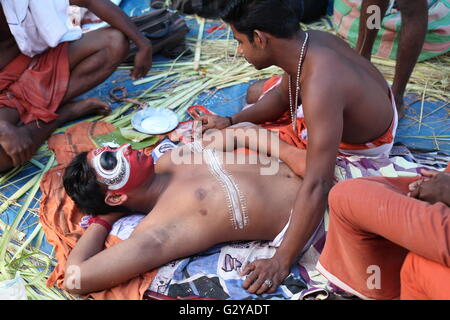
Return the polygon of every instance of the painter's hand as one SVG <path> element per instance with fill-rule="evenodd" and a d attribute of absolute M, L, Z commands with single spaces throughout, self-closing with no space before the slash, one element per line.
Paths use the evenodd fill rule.
<path fill-rule="evenodd" d="M 450 172 L 441 172 L 429 170 L 422 170 L 422 174 L 424 178 L 414 182 L 409 186 L 411 192 L 408 195 L 415 198 L 429 203 L 434 204 L 438 202 L 442 202 L 448 206 L 450 206 Z"/>
<path fill-rule="evenodd" d="M 202 132 L 205 132 L 206 130 L 213 129 L 221 130 L 230 126 L 231 124 L 229 118 L 216 115 L 205 115 L 198 117 L 194 120 L 203 122 L 202 123 Z"/>
<path fill-rule="evenodd" d="M 136 80 L 145 77 L 149 71 L 152 65 L 152 46 L 150 40 L 139 45 L 138 46 L 139 50 L 135 57 L 134 63 L 134 67 L 131 73 L 132 80 Z"/>
<path fill-rule="evenodd" d="M 278 259 L 275 256 L 269 259 L 263 259 L 254 261 L 246 266 L 241 273 L 241 276 L 247 276 L 243 284 L 243 288 L 247 290 L 250 293 L 259 295 L 265 293 L 274 293 L 288 275 L 290 271 L 290 267 L 285 262 Z"/>

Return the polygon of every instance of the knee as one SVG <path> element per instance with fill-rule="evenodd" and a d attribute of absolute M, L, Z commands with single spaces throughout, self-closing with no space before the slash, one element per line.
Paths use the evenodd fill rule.
<path fill-rule="evenodd" d="M 342 217 L 352 211 L 352 203 L 354 202 L 355 198 L 361 191 L 361 183 L 364 182 L 359 179 L 350 179 L 338 183 L 331 189 L 328 196 L 328 200 L 330 211 L 330 215 Z"/>
<path fill-rule="evenodd" d="M 122 32 L 118 30 L 113 28 L 108 28 L 110 29 L 105 30 L 105 38 L 108 54 L 108 61 L 109 61 L 116 65 L 121 63 L 128 53 L 129 49 L 129 40 Z"/>
<path fill-rule="evenodd" d="M 257 102 L 260 97 L 261 96 L 264 83 L 264 81 L 257 81 L 250 86 L 247 91 L 247 95 L 246 100 L 248 104 L 252 104 Z"/>

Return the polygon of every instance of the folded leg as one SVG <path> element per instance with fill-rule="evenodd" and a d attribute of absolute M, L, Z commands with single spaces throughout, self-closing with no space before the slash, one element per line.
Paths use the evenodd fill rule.
<path fill-rule="evenodd" d="M 353 179 L 338 184 L 332 190 L 329 197 L 330 215 L 330 226 L 325 247 L 317 266 L 318 270 L 338 286 L 362 298 L 383 299 L 394 299 L 400 297 L 400 270 L 406 255 L 410 251 L 447 266 L 450 264 L 449 248 L 450 244 L 450 209 L 442 203 L 431 205 L 425 202 L 407 197 L 408 185 L 418 178 L 376 178 Z"/>
<path fill-rule="evenodd" d="M 127 38 L 117 29 L 107 28 L 88 33 L 79 40 L 69 43 L 67 56 L 70 72 L 68 86 L 61 103 L 56 112 L 58 116 L 55 120 L 48 122 L 37 120 L 23 125 L 19 123 L 19 114 L 16 109 L 5 107 L 0 108 L 0 172 L 8 170 L 13 167 L 21 164 L 30 159 L 39 146 L 59 127 L 67 122 L 78 119 L 89 114 L 107 115 L 110 111 L 110 105 L 96 98 L 90 98 L 80 101 L 73 101 L 74 98 L 98 85 L 111 75 L 127 54 L 129 46 Z M 46 104 L 51 104 L 47 100 Z"/>

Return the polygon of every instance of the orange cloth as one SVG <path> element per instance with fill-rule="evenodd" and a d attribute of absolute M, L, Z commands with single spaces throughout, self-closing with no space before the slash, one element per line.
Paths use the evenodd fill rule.
<path fill-rule="evenodd" d="M 299 148 L 306 149 L 307 143 L 307 139 L 303 138 L 301 133 L 307 130 L 305 118 L 297 118 L 297 132 L 293 132 L 292 123 L 290 112 L 286 112 L 280 119 L 275 122 L 269 122 L 262 124 L 263 127 L 269 130 L 278 132 L 280 139 L 291 145 L 295 146 Z M 352 144 L 341 142 L 338 149 L 345 150 L 364 150 L 391 143 L 394 139 L 393 135 L 394 121 L 392 121 L 390 128 L 380 137 L 370 142 L 362 144 Z M 263 86 L 263 92 L 261 96 L 262 97 L 275 87 L 281 83 L 281 76 L 274 76 L 266 81 Z"/>
<path fill-rule="evenodd" d="M 0 71 L 0 107 L 10 107 L 16 109 L 19 113 L 21 121 L 25 124 L 35 120 L 41 120 L 48 123 L 57 118 L 56 112 L 66 93 L 68 86 L 70 74 L 68 52 L 68 47 L 67 43 L 63 43 L 55 48 L 50 49 L 42 54 L 35 57 L 33 59 L 21 54 L 14 59 L 4 69 Z"/>
<path fill-rule="evenodd" d="M 292 125 L 290 112 L 285 112 L 277 121 L 271 122 L 267 122 L 260 125 L 266 129 L 277 132 L 281 140 L 282 140 L 289 144 L 297 147 L 302 149 L 306 149 L 306 145 L 293 130 Z M 265 95 L 271 90 L 281 84 L 281 76 L 273 76 L 265 82 L 263 86 L 263 91 L 259 99 L 261 99 Z M 301 119 L 297 119 L 298 129 L 302 124 Z"/>
<path fill-rule="evenodd" d="M 413 253 L 409 253 L 405 260 L 405 261 L 401 270 L 401 300 L 450 300 L 450 268 L 444 266 L 436 262 L 427 259 Z"/>
<path fill-rule="evenodd" d="M 115 129 L 111 124 L 104 122 L 82 122 L 67 130 L 66 134 L 55 135 L 51 137 L 48 143 L 50 149 L 54 150 L 59 166 L 46 173 L 41 183 L 42 196 L 40 206 L 40 219 L 48 241 L 55 249 L 55 254 L 58 264 L 49 278 L 47 285 L 51 286 L 56 285 L 61 288 L 63 283 L 66 264 L 69 253 L 85 230 L 79 224 L 83 214 L 76 208 L 74 203 L 65 192 L 62 182 L 63 170 L 70 163 L 74 156 L 82 152 L 89 151 L 96 147 L 91 137 L 107 134 Z M 89 295 L 94 298 L 108 300 L 114 299 L 141 300 L 157 272 L 156 270 L 135 278 L 117 287 Z M 116 236 L 108 236 L 106 243 L 106 248 L 121 241 Z"/>
<path fill-rule="evenodd" d="M 450 269 L 440 264 L 413 253 L 409 253 L 405 261 L 401 270 L 401 300 L 437 300 L 450 299 Z M 450 163 L 445 171 L 450 172 Z"/>
<path fill-rule="evenodd" d="M 430 204 L 407 196 L 409 184 L 419 178 L 392 178 L 374 177 L 347 180 L 336 185 L 329 194 L 330 222 L 325 245 L 316 268 L 335 285 L 362 298 L 379 299 L 395 299 L 400 297 L 400 271 L 406 255 L 411 251 L 447 267 L 450 266 L 450 257 L 448 249 L 450 245 L 450 208 L 442 203 Z M 368 286 L 375 279 L 370 277 L 376 273 L 375 268 L 379 269 L 380 286 Z M 450 286 L 445 289 L 450 295 Z M 360 196 L 363 189 L 365 196 Z"/>

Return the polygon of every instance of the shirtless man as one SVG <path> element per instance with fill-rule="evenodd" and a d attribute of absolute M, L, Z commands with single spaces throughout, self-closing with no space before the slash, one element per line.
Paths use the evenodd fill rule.
<path fill-rule="evenodd" d="M 253 106 L 238 113 L 229 118 L 225 117 L 206 115 L 199 118 L 204 123 L 204 131 L 212 128 L 223 129 L 232 124 L 247 122 L 258 124 L 275 121 L 288 112 L 293 120 L 297 115 L 297 106 L 302 109 L 303 124 L 308 128 L 300 127 L 300 121 L 292 121 L 296 126 L 290 131 L 307 142 L 307 151 L 299 155 L 290 144 L 280 143 L 280 154 L 292 152 L 291 161 L 286 161 L 293 170 L 305 178 L 298 191 L 290 225 L 285 239 L 272 259 L 253 262 L 254 274 L 265 273 L 277 284 L 288 274 L 289 268 L 299 251 L 305 244 L 322 219 L 325 210 L 328 193 L 333 184 L 335 163 L 338 152 L 351 155 L 387 156 L 392 146 L 398 120 L 394 100 L 387 82 L 376 68 L 341 39 L 326 32 L 299 30 L 299 0 L 252 0 L 247 1 L 222 1 L 224 21 L 230 24 L 235 38 L 239 43 L 238 50 L 257 69 L 262 69 L 275 65 L 283 69 L 285 73 L 278 85 L 266 93 Z"/>
<path fill-rule="evenodd" d="M 393 92 L 400 117 L 404 117 L 404 106 L 403 99 L 407 84 L 423 47 L 427 30 L 428 16 L 427 0 L 417 0 L 413 1 L 403 0 L 395 0 L 401 13 L 402 24 L 400 32 L 400 36 L 398 52 L 397 56 L 395 77 L 393 83 Z M 380 10 L 383 19 L 389 6 L 389 0 L 363 0 L 361 8 L 361 16 L 359 28 L 359 32 L 356 49 L 362 55 L 370 61 L 372 55 L 372 51 L 379 29 L 375 28 L 369 28 L 367 22 L 370 16 L 368 12 L 369 7 L 376 5 Z"/>
<path fill-rule="evenodd" d="M 203 148 L 200 144 L 194 143 L 173 150 L 163 155 L 154 166 L 152 158 L 124 146 L 117 149 L 101 148 L 77 156 L 66 169 L 64 176 L 64 185 L 67 192 L 80 209 L 92 215 L 100 215 L 101 220 L 94 220 L 72 250 L 67 261 L 67 268 L 78 268 L 81 279 L 66 277 L 64 286 L 70 293 L 85 294 L 110 288 L 141 274 L 179 258 L 196 254 L 219 243 L 242 240 L 272 240 L 281 236 L 288 221 L 301 179 L 282 163 L 276 175 L 260 175 L 259 171 L 266 163 L 250 164 L 246 154 L 237 154 L 236 162 L 245 164 L 226 164 L 221 159 L 225 154 L 219 151 Z M 109 226 L 122 216 L 125 211 L 148 213 L 132 234 L 130 238 L 103 251 Z M 250 273 L 247 280 L 254 284 L 247 289 L 251 293 L 260 294 L 275 285 L 272 278 L 254 277 L 250 269 L 245 269 L 243 275 Z M 195 165 L 194 157 L 200 155 L 204 160 Z M 73 288 L 74 279 L 81 284 L 79 288 Z M 180 164 L 178 159 L 186 159 L 185 164 Z M 276 159 L 265 159 L 278 164 Z"/>
<path fill-rule="evenodd" d="M 0 145 L 0 172 L 4 171 L 21 164 L 30 159 L 36 150 L 51 134 L 54 130 L 63 124 L 91 113 L 106 114 L 110 111 L 110 105 L 96 98 L 91 98 L 80 101 L 73 101 L 76 97 L 98 85 L 111 75 L 124 58 L 128 52 L 129 44 L 128 39 L 134 41 L 139 48 L 132 73 L 132 78 L 140 78 L 146 75 L 151 66 L 152 56 L 151 42 L 141 34 L 125 13 L 108 0 L 70 0 L 70 5 L 75 5 L 87 8 L 112 26 L 85 34 L 82 38 L 68 44 L 68 62 L 70 74 L 66 91 L 56 111 L 58 117 L 52 121 L 43 121 L 37 119 L 25 124 L 21 121 L 21 115 L 15 107 L 6 106 L 3 102 L 14 96 L 9 91 L 9 86 L 2 91 L 2 81 L 9 81 L 10 74 L 6 72 L 2 73 L 21 53 L 18 45 L 10 29 L 5 16 L 3 7 L 7 1 L 0 1 Z M 26 99 L 31 105 L 37 99 L 33 98 L 32 100 Z M 54 62 L 55 66 L 63 61 Z"/>

